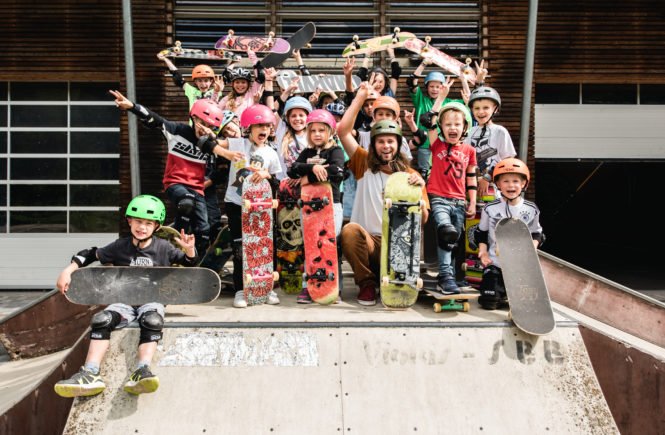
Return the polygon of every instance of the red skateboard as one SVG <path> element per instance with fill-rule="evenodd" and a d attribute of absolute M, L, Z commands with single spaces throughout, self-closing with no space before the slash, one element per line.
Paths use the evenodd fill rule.
<path fill-rule="evenodd" d="M 337 300 L 339 293 L 337 245 L 336 241 L 332 189 L 329 183 L 325 182 L 306 184 L 301 187 L 301 199 L 299 203 L 302 210 L 302 226 L 304 234 L 305 258 L 305 272 L 302 279 L 306 281 L 310 296 L 314 301 L 320 304 L 331 304 Z"/>
<path fill-rule="evenodd" d="M 273 209 L 277 207 L 277 200 L 272 199 L 272 192 L 268 180 L 262 180 L 257 183 L 253 183 L 248 176 L 243 182 L 242 189 L 242 214 L 241 218 L 242 230 L 242 258 L 244 278 L 244 294 L 248 305 L 264 304 L 267 300 L 268 294 L 273 288 L 273 282 L 278 279 L 278 274 L 273 271 Z"/>

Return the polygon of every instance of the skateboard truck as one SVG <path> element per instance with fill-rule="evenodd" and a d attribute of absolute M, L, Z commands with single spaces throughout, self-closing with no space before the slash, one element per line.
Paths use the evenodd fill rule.
<path fill-rule="evenodd" d="M 328 280 L 334 281 L 335 277 L 335 272 L 326 273 L 325 268 L 317 268 L 314 274 L 309 275 L 303 272 L 303 280 L 315 280 L 321 282 Z"/>
<path fill-rule="evenodd" d="M 426 36 L 425 39 L 426 44 L 422 49 L 421 51 L 424 52 L 430 51 L 429 50 L 431 39 L 431 37 L 430 36 Z"/>
<path fill-rule="evenodd" d="M 393 43 L 395 43 L 399 42 L 399 36 L 400 29 L 399 27 L 395 27 L 393 31 L 392 40 Z"/>
<path fill-rule="evenodd" d="M 439 313 L 446 311 L 459 311 L 468 312 L 470 308 L 469 302 L 460 302 L 453 300 L 442 303 L 433 303 L 434 312 Z"/>
<path fill-rule="evenodd" d="M 252 201 L 247 199 L 243 201 L 243 208 L 248 211 L 252 211 L 257 210 L 261 211 L 270 208 L 277 208 L 278 204 L 279 204 L 278 200 L 274 199 L 267 201 Z"/>
<path fill-rule="evenodd" d="M 181 41 L 175 41 L 175 47 L 173 51 L 176 53 L 181 53 L 182 51 L 182 46 Z"/>
<path fill-rule="evenodd" d="M 359 37 L 356 33 L 356 35 L 353 35 L 353 42 L 355 46 L 356 50 L 358 50 L 360 49 L 360 45 L 358 41 L 359 41 Z"/>
<path fill-rule="evenodd" d="M 304 205 L 308 205 L 314 211 L 319 211 L 323 209 L 323 207 L 328 205 L 330 200 L 326 197 L 322 198 L 314 198 L 310 201 L 304 201 L 301 199 L 298 200 L 298 204 L 301 209 Z"/>

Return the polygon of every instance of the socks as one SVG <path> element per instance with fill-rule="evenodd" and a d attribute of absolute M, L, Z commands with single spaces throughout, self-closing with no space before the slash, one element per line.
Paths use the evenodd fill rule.
<path fill-rule="evenodd" d="M 98 375 L 100 371 L 100 365 L 94 362 L 87 362 L 84 364 L 84 368 L 88 371 L 96 375 Z"/>

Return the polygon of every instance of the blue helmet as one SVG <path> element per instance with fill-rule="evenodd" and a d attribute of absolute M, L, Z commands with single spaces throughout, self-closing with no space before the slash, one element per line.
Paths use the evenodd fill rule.
<path fill-rule="evenodd" d="M 296 108 L 300 108 L 304 110 L 309 114 L 313 109 L 310 102 L 305 98 L 301 96 L 294 96 L 287 100 L 284 107 L 284 114 L 288 115 L 288 112 L 292 109 Z"/>
<path fill-rule="evenodd" d="M 424 83 L 426 84 L 430 81 L 439 81 L 444 84 L 446 80 L 446 76 L 442 73 L 438 71 L 434 71 L 429 73 L 428 73 L 425 79 Z"/>

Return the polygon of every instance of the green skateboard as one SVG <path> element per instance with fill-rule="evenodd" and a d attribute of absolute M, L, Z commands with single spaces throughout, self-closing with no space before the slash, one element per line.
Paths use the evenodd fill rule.
<path fill-rule="evenodd" d="M 365 40 L 360 41 L 358 35 L 354 35 L 353 42 L 347 45 L 342 54 L 343 57 L 356 56 L 363 54 L 372 53 L 403 47 L 406 41 L 410 39 L 417 38 L 415 34 L 408 32 L 401 32 L 397 26 L 392 34 L 380 36 Z"/>
<path fill-rule="evenodd" d="M 381 300 L 384 306 L 397 309 L 410 307 L 416 302 L 419 290 L 423 285 L 420 276 L 420 257 L 422 189 L 418 186 L 414 186 L 408 183 L 409 174 L 405 172 L 399 172 L 391 175 L 387 180 L 384 192 L 384 209 L 382 225 L 382 237 L 380 271 L 381 281 Z"/>

